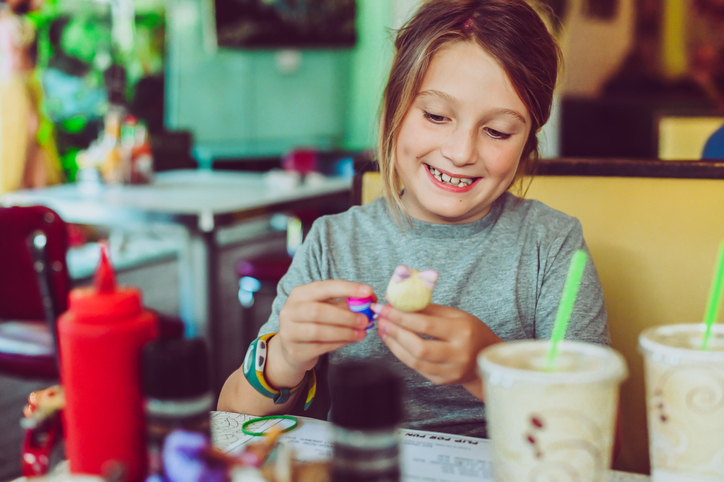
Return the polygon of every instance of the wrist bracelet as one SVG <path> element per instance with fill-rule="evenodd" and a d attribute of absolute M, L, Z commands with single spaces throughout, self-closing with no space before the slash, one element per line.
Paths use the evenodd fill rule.
<path fill-rule="evenodd" d="M 308 386 L 308 390 L 304 408 L 306 410 L 311 404 L 316 393 L 316 375 L 314 369 L 307 371 L 299 384 L 291 388 L 282 388 L 276 389 L 271 386 L 266 379 L 264 372 L 267 360 L 268 346 L 268 342 L 277 333 L 270 333 L 259 337 L 251 343 L 247 352 L 243 365 L 243 372 L 245 377 L 255 390 L 266 397 L 273 399 L 275 404 L 283 404 L 287 402 L 291 396 L 301 389 L 306 383 Z"/>

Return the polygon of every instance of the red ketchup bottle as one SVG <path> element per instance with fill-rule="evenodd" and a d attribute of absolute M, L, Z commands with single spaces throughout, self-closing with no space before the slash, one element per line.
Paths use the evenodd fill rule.
<path fill-rule="evenodd" d="M 65 389 L 66 405 L 64 412 L 65 448 L 72 473 L 104 475 L 122 468 L 126 482 L 142 481 L 146 474 L 145 426 L 141 377 L 141 355 L 143 346 L 158 336 L 156 316 L 142 308 L 140 290 L 133 288 L 116 286 L 115 276 L 107 254 L 107 247 L 103 246 L 93 286 L 74 289 L 70 294 L 68 311 L 60 316 L 58 326 L 61 382 Z"/>

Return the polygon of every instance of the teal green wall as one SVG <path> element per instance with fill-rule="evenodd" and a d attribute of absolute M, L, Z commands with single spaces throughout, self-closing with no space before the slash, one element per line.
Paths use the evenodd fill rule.
<path fill-rule="evenodd" d="M 347 111 L 344 147 L 348 149 L 366 149 L 377 145 L 377 118 L 383 88 L 389 69 L 389 65 L 392 52 L 392 38 L 391 27 L 393 20 L 392 2 L 388 0 L 358 0 L 357 24 L 359 37 L 358 42 L 352 53 L 349 98 L 349 107 Z"/>
<path fill-rule="evenodd" d="M 194 133 L 197 156 L 203 165 L 208 165 L 213 158 L 231 158 L 280 155 L 293 147 L 312 146 L 324 148 L 366 149 L 376 146 L 376 119 L 383 82 L 386 75 L 392 46 L 390 28 L 393 21 L 393 2 L 389 0 L 358 0 L 358 42 L 354 49 L 302 50 L 298 70 L 285 74 L 276 67 L 278 51 L 213 49 L 213 31 L 208 20 L 213 12 L 209 8 L 209 0 L 177 0 L 170 3 L 168 15 L 166 124 L 170 129 L 189 129 Z"/>

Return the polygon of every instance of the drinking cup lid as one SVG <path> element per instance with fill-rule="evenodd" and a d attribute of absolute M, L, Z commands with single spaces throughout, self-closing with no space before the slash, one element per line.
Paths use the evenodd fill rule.
<path fill-rule="evenodd" d="M 550 345 L 550 340 L 523 340 L 492 345 L 478 355 L 478 362 L 481 372 L 489 374 L 492 380 L 508 383 L 522 382 L 540 384 L 577 384 L 594 383 L 608 380 L 618 384 L 627 377 L 628 373 L 625 360 L 621 354 L 612 348 L 591 343 L 563 340 L 558 345 L 557 366 L 555 370 L 546 370 L 547 358 Z M 532 358 L 533 362 L 527 365 L 521 362 L 526 357 Z"/>
<path fill-rule="evenodd" d="M 648 328 L 639 335 L 639 348 L 642 353 L 665 357 L 672 362 L 677 362 L 681 360 L 718 362 L 724 362 L 724 325 L 713 325 L 707 351 L 700 349 L 706 327 L 703 323 L 690 323 L 688 324 L 662 325 Z"/>

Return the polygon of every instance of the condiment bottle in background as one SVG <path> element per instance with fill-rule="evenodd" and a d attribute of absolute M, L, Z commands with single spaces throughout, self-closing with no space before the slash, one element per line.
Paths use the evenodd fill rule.
<path fill-rule="evenodd" d="M 334 367 L 330 371 L 331 412 L 330 419 L 333 424 L 333 447 L 332 482 L 396 482 L 400 480 L 398 425 L 402 417 L 401 388 L 398 376 L 386 366 L 373 363 L 350 362 Z"/>
<path fill-rule="evenodd" d="M 142 308 L 140 290 L 133 288 L 116 286 L 115 275 L 108 259 L 107 246 L 101 247 L 101 258 L 96 272 L 93 286 L 74 289 L 70 294 L 68 311 L 61 316 L 58 322 L 61 380 L 66 396 L 66 407 L 64 411 L 66 450 L 71 472 L 101 475 L 122 468 L 127 482 L 142 481 L 146 474 L 145 428 L 141 382 L 141 352 L 144 345 L 157 337 L 158 330 L 156 316 Z"/>
<path fill-rule="evenodd" d="M 121 142 L 121 133 L 122 121 L 125 109 L 117 105 L 111 105 L 105 115 L 104 131 L 103 135 L 99 140 L 99 147 L 102 154 L 102 161 L 100 165 L 100 170 L 103 180 L 109 184 L 119 184 L 124 181 L 125 173 L 130 160 L 130 150 L 124 148 Z"/>
<path fill-rule="evenodd" d="M 147 445 L 149 465 L 149 474 L 164 476 L 163 465 L 161 458 L 164 442 L 168 434 L 177 429 L 201 433 L 210 439 L 210 416 L 215 400 L 210 388 L 206 345 L 202 339 L 163 339 L 152 342 L 143 348 L 143 382 L 147 428 Z"/>

